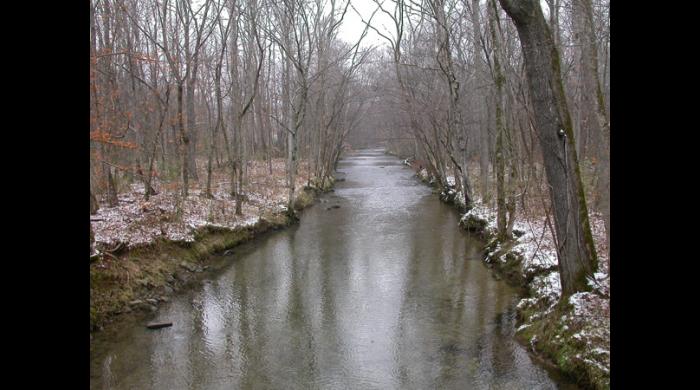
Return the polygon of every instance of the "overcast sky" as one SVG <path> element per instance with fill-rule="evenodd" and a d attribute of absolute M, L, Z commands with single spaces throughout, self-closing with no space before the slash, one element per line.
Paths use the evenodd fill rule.
<path fill-rule="evenodd" d="M 350 7 L 339 30 L 338 37 L 346 42 L 354 44 L 359 38 L 365 26 L 355 10 Z M 371 24 L 388 36 L 393 37 L 393 33 L 394 29 L 392 20 L 380 10 L 375 15 Z M 372 13 L 377 7 L 376 3 L 372 0 L 351 0 L 353 7 L 361 14 L 365 21 L 368 21 Z M 367 47 L 371 45 L 384 45 L 388 42 L 370 28 L 360 47 Z M 383 6 L 387 11 L 392 12 L 396 4 L 390 0 L 385 0 Z M 540 4 L 544 14 L 548 18 L 549 10 L 545 0 L 540 0 Z"/>
<path fill-rule="evenodd" d="M 355 43 L 360 37 L 365 26 L 355 10 L 350 7 L 345 16 L 343 23 L 340 27 L 338 37 L 343 40 L 349 43 Z M 367 22 L 377 6 L 375 2 L 371 0 L 351 0 L 354 7 L 362 16 Z M 372 21 L 372 25 L 384 33 L 388 29 L 392 31 L 393 21 L 379 10 Z M 362 43 L 361 47 L 367 47 L 371 45 L 381 45 L 386 44 L 386 40 L 378 35 L 373 30 L 369 29 L 367 34 Z M 388 0 L 383 7 L 389 11 L 393 10 L 394 4 Z"/>

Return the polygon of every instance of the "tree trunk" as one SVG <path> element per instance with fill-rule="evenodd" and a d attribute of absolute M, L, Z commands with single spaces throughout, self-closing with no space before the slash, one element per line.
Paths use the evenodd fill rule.
<path fill-rule="evenodd" d="M 94 237 L 94 233 L 92 228 L 92 224 L 90 221 L 90 229 L 89 227 L 90 233 L 89 231 L 90 237 L 90 255 L 92 255 L 94 251 L 94 241 L 95 241 Z M 92 194 L 91 195 L 92 197 Z"/>
<path fill-rule="evenodd" d="M 205 192 L 205 196 L 210 199 L 214 197 L 211 190 L 211 183 L 212 171 L 213 159 L 216 141 L 216 133 L 220 122 L 217 115 L 217 120 L 215 125 L 212 129 L 211 134 L 211 140 L 208 153 L 207 168 L 206 188 Z"/>
<path fill-rule="evenodd" d="M 178 81 L 177 90 L 177 120 L 182 150 L 181 170 L 182 178 L 182 195 L 185 200 L 188 196 L 189 180 L 189 169 L 188 165 L 189 155 L 189 139 L 186 132 L 183 116 L 183 85 L 182 81 Z"/>
<path fill-rule="evenodd" d="M 157 192 L 153 189 L 151 185 L 151 181 L 149 176 L 145 175 L 140 165 L 140 162 L 137 158 L 137 173 L 139 177 L 144 185 L 144 193 L 146 197 L 150 197 L 152 195 L 157 195 Z M 148 200 L 148 198 L 145 199 Z"/>
<path fill-rule="evenodd" d="M 288 185 L 288 212 L 293 213 L 294 209 L 293 205 L 294 205 L 295 180 L 296 174 L 297 146 L 296 133 L 290 131 L 288 134 L 288 175 L 287 179 L 289 184 Z"/>
<path fill-rule="evenodd" d="M 452 54 L 450 42 L 449 27 L 445 13 L 443 0 L 435 0 L 432 4 L 434 10 L 439 42 L 438 62 L 443 73 L 446 79 L 450 100 L 447 113 L 447 142 L 448 146 L 447 151 L 455 168 L 455 182 L 461 186 L 464 198 L 464 202 L 467 210 L 473 209 L 473 199 L 468 175 L 467 162 L 467 145 L 468 141 L 466 135 L 461 127 L 459 106 L 460 96 L 460 84 L 457 80 L 452 59 Z M 454 156 L 453 154 L 456 148 L 452 145 L 456 136 L 460 155 L 462 156 Z"/>
<path fill-rule="evenodd" d="M 99 209 L 99 204 L 91 188 L 90 193 L 90 214 L 92 215 L 96 214 L 98 209 Z"/>
<path fill-rule="evenodd" d="M 110 207 L 116 207 L 118 204 L 118 200 L 117 191 L 111 167 L 107 166 L 106 168 L 107 172 L 108 191 L 107 192 L 107 202 Z"/>
<path fill-rule="evenodd" d="M 504 91 L 505 77 L 501 66 L 500 37 L 497 32 L 496 17 L 497 10 L 494 0 L 488 2 L 489 28 L 492 40 L 493 73 L 492 75 L 496 88 L 495 104 L 496 126 L 496 146 L 495 155 L 497 215 L 497 221 L 498 239 L 503 240 L 507 239 L 506 196 L 505 180 L 506 160 L 506 148 L 504 139 L 508 130 L 506 128 L 504 106 Z"/>
<path fill-rule="evenodd" d="M 186 91 L 186 101 L 187 131 L 189 135 L 188 150 L 188 157 L 187 162 L 189 174 L 193 180 L 198 181 L 198 177 L 195 158 L 196 156 L 196 149 L 197 133 L 196 126 L 195 101 L 195 93 L 194 93 L 196 78 L 196 73 L 194 73 L 187 82 Z"/>
<path fill-rule="evenodd" d="M 586 276 L 592 276 L 597 269 L 597 258 L 591 232 L 569 111 L 567 105 L 560 73 L 559 55 L 551 33 L 538 2 L 534 0 L 499 0 L 502 6 L 514 21 L 520 38 L 531 97 L 533 103 L 535 123 L 539 136 L 554 214 L 555 228 L 558 244 L 562 297 L 566 297 L 575 292 L 587 290 Z"/>
<path fill-rule="evenodd" d="M 474 117 L 477 123 L 479 131 L 479 148 L 480 180 L 482 203 L 488 203 L 489 197 L 489 185 L 488 181 L 489 175 L 489 157 L 488 126 L 482 123 L 482 116 L 480 107 L 475 107 Z M 479 0 L 472 0 L 471 19 L 473 30 L 473 39 L 476 43 L 481 37 L 480 9 Z M 478 88 L 479 80 L 483 73 L 483 67 L 479 48 L 475 43 L 473 56 L 474 78 L 475 89 Z M 486 120 L 489 119 L 487 115 Z"/>
<path fill-rule="evenodd" d="M 283 108 L 284 112 L 285 125 L 287 132 L 287 165 L 288 209 L 287 211 L 289 215 L 294 215 L 294 192 L 295 188 L 294 183 L 294 160 L 296 145 L 296 134 L 293 134 L 292 101 L 291 102 L 292 63 L 288 53 L 286 52 L 284 62 Z M 287 43 L 287 47 L 290 47 L 288 26 L 285 23 L 285 38 Z"/>
<path fill-rule="evenodd" d="M 238 147 L 236 164 L 237 168 L 236 183 L 236 195 L 235 214 L 241 217 L 242 213 L 243 189 L 243 178 L 246 162 L 244 158 L 244 151 L 245 139 L 243 135 L 243 121 L 238 118 L 237 129 L 237 147 Z"/>
<path fill-rule="evenodd" d="M 596 159 L 596 183 L 594 203 L 596 208 L 602 212 L 605 223 L 606 233 L 609 239 L 609 220 L 610 216 L 609 193 L 609 138 L 610 126 L 598 70 L 598 56 L 591 0 L 575 0 L 573 4 L 574 8 L 574 18 L 576 22 L 580 52 L 580 67 L 583 84 L 582 97 L 585 104 L 583 108 L 587 114 L 586 121 L 589 125 L 594 145 L 593 155 Z"/>

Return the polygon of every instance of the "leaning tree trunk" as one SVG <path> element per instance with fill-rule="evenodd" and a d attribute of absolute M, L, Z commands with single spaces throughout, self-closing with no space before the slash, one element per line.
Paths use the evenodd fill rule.
<path fill-rule="evenodd" d="M 597 268 L 597 258 L 590 227 L 587 209 L 575 146 L 573 131 L 560 74 L 559 54 L 554 43 L 553 38 L 538 2 L 534 0 L 499 0 L 502 6 L 515 23 L 521 43 L 531 99 L 533 104 L 536 129 L 539 137 L 554 212 L 555 230 L 557 238 L 562 294 L 564 298 L 574 292 L 588 290 L 586 276 L 593 274 Z"/>

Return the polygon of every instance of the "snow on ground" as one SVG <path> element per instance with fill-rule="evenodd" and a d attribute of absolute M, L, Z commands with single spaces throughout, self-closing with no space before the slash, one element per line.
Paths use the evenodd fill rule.
<path fill-rule="evenodd" d="M 517 242 L 511 251 L 523 257 L 522 269 L 523 275 L 527 278 L 533 275 L 551 270 L 555 270 L 558 265 L 558 259 L 554 236 L 550 227 L 553 222 L 553 217 L 549 216 L 549 223 L 542 209 L 547 205 L 537 203 L 540 199 L 534 196 L 530 201 L 525 212 L 519 208 L 514 225 L 514 232 L 518 232 Z M 601 214 L 594 211 L 589 211 L 589 218 L 598 258 L 599 268 L 593 277 L 589 279 L 589 284 L 594 291 L 605 297 L 609 297 L 609 265 L 604 222 Z M 493 234 L 497 231 L 496 210 L 477 198 L 473 208 L 461 217 L 462 224 L 470 218 L 486 221 L 485 229 L 488 234 Z M 561 293 L 560 287 L 552 289 L 545 289 L 535 295 L 549 298 L 555 293 L 558 297 Z M 423 180 L 432 179 L 426 169 L 422 168 L 416 175 Z M 446 179 L 450 187 L 454 186 L 455 182 L 454 176 L 448 175 Z M 463 202 L 463 194 L 459 192 L 452 198 L 457 202 Z M 445 194 L 454 195 L 454 189 L 448 188 Z M 492 253 L 501 248 L 500 245 L 490 252 Z M 502 255 L 499 260 L 506 261 Z M 410 165 L 407 159 L 404 163 Z M 558 270 L 554 275 L 558 276 Z"/>
<path fill-rule="evenodd" d="M 521 233 L 511 251 L 523 257 L 522 272 L 527 277 L 547 270 L 554 269 L 558 264 L 558 260 L 555 242 L 551 229 L 547 226 L 546 217 L 541 215 L 529 215 L 522 213 L 517 216 L 513 231 Z M 599 213 L 590 213 L 590 221 L 599 261 L 599 269 L 594 278 L 589 280 L 589 284 L 600 293 L 605 296 L 609 295 L 609 275 L 607 249 L 605 242 L 605 236 L 604 223 L 602 217 Z M 472 217 L 487 221 L 486 229 L 492 234 L 497 230 L 496 214 L 495 210 L 477 201 L 473 209 L 463 215 L 462 220 Z M 543 297 L 548 295 L 552 292 L 548 290 L 542 293 Z"/>
<path fill-rule="evenodd" d="M 210 199 L 203 196 L 204 190 L 193 185 L 186 200 L 181 199 L 178 189 L 163 183 L 154 183 L 157 194 L 150 197 L 149 201 L 144 201 L 144 187 L 142 183 L 132 184 L 129 191 L 118 195 L 119 201 L 117 207 L 106 207 L 107 203 L 103 199 L 96 215 L 91 216 L 96 246 L 106 248 L 113 247 L 121 243 L 129 247 L 150 243 L 159 238 L 175 241 L 193 242 L 195 231 L 206 226 L 234 228 L 256 224 L 264 212 L 278 212 L 286 210 L 287 196 L 287 189 L 285 185 L 284 160 L 275 158 L 272 163 L 272 175 L 267 161 L 256 161 L 248 164 L 248 181 L 245 187 L 245 200 L 242 205 L 242 216 L 235 215 L 235 198 L 230 195 L 230 178 L 224 170 L 213 175 L 212 191 L 214 198 Z M 306 183 L 307 175 L 303 164 L 296 179 L 296 188 L 299 192 Z M 200 178 L 203 183 L 206 179 L 206 173 L 201 173 Z M 181 211 L 178 216 L 178 205 Z"/>
<path fill-rule="evenodd" d="M 542 270 L 551 268 L 558 265 L 557 252 L 553 237 L 551 231 L 546 225 L 544 217 L 536 218 L 527 218 L 523 216 L 515 222 L 513 229 L 525 233 L 517 239 L 518 243 L 513 249 L 514 252 L 523 256 L 523 271 L 526 275 L 535 273 Z"/>
<path fill-rule="evenodd" d="M 525 280 L 532 280 L 528 285 L 529 297 L 521 300 L 517 306 L 518 310 L 529 315 L 517 329 L 518 334 L 530 328 L 541 319 L 554 311 L 561 296 L 561 289 L 556 242 L 550 227 L 554 223 L 551 215 L 548 223 L 544 209 L 548 207 L 547 195 L 530 196 L 526 201 L 526 210 L 522 210 L 520 202 L 514 228 L 516 243 L 510 251 L 522 257 L 521 274 Z M 592 210 L 589 204 L 589 220 L 599 262 L 598 271 L 587 280 L 593 291 L 573 294 L 569 299 L 572 309 L 559 319 L 555 320 L 561 332 L 575 332 L 570 336 L 577 341 L 580 348 L 574 358 L 586 364 L 587 371 L 601 373 L 605 376 L 609 376 L 609 292 L 610 284 L 608 251 L 606 240 L 604 221 L 601 214 Z M 464 226 L 479 226 L 485 222 L 486 233 L 491 236 L 497 232 L 496 209 L 477 199 L 473 208 L 462 216 L 460 224 Z M 412 164 L 420 179 L 434 181 L 425 168 L 421 169 Z M 491 248 L 487 261 L 506 261 L 504 253 L 496 260 L 490 256 L 502 249 L 500 242 L 495 248 Z M 562 334 L 556 334 L 556 343 L 566 343 Z M 448 175 L 447 180 L 449 187 L 454 186 L 454 178 Z M 459 192 L 453 200 L 461 200 L 464 196 Z M 455 192 L 449 188 L 443 193 L 451 195 Z M 529 341 L 532 345 L 537 342 L 536 335 Z M 547 193 L 540 188 L 539 194 Z"/>
<path fill-rule="evenodd" d="M 488 221 L 488 226 L 496 227 L 496 212 L 492 209 L 481 204 L 483 203 L 476 201 L 473 208 L 462 216 L 462 219 L 464 219 L 469 215 L 473 216 L 480 219 Z"/>
<path fill-rule="evenodd" d="M 465 200 L 463 192 L 461 190 L 457 192 L 453 200 L 457 206 L 461 209 L 465 209 L 466 207 Z"/>
<path fill-rule="evenodd" d="M 559 319 L 555 319 L 558 333 L 552 343 L 564 348 L 568 334 L 578 346 L 577 353 L 571 359 L 577 359 L 584 364 L 588 373 L 598 377 L 609 377 L 610 364 L 609 297 L 609 268 L 604 224 L 601 214 L 591 211 L 590 216 L 591 228 L 598 256 L 599 270 L 588 281 L 593 291 L 573 294 L 569 299 L 572 309 Z M 523 322 L 515 332 L 523 332 L 554 311 L 561 296 L 561 288 L 557 252 L 554 238 L 543 213 L 525 213 L 521 211 L 514 225 L 514 232 L 518 232 L 515 244 L 511 251 L 521 256 L 520 270 L 525 280 L 532 279 L 527 287 L 530 297 L 520 300 L 517 309 L 526 314 Z M 463 221 L 470 218 L 476 218 L 486 221 L 486 228 L 491 234 L 496 232 L 496 214 L 495 210 L 477 202 L 474 208 L 462 216 Z M 502 248 L 500 242 L 489 254 L 487 261 L 505 261 L 503 254 L 496 260 L 492 259 L 492 254 L 497 252 Z M 537 332 L 530 341 L 531 345 L 537 342 Z"/>
<path fill-rule="evenodd" d="M 426 180 L 430 179 L 430 182 L 433 182 L 433 179 L 429 174 L 426 168 L 422 168 L 417 174 L 421 180 Z"/>
<path fill-rule="evenodd" d="M 582 355 L 578 357 L 587 363 L 594 366 L 609 375 L 610 360 L 610 341 L 609 300 L 597 294 L 588 292 L 579 292 L 569 297 L 569 303 L 573 306 L 573 310 L 570 316 L 562 319 L 562 322 L 578 331 L 572 336 L 584 344 L 586 347 Z"/>
<path fill-rule="evenodd" d="M 546 274 L 535 276 L 529 286 L 530 290 L 536 292 L 537 299 L 544 302 L 548 308 L 550 308 L 556 303 L 557 303 L 561 295 L 561 287 L 559 273 L 555 271 L 553 271 Z"/>
<path fill-rule="evenodd" d="M 514 224 L 514 229 L 525 233 L 517 239 L 517 243 L 512 250 L 523 257 L 522 272 L 525 277 L 551 270 L 555 270 L 547 274 L 551 282 L 556 278 L 556 283 L 542 284 L 533 282 L 530 287 L 534 296 L 546 302 L 549 307 L 557 302 L 561 292 L 559 281 L 559 275 L 557 270 L 558 260 L 555 242 L 551 230 L 547 225 L 544 217 L 531 217 L 523 216 Z M 589 278 L 589 284 L 595 292 L 604 297 L 609 297 L 609 273 L 607 251 L 605 239 L 604 223 L 600 214 L 591 213 L 590 217 L 592 233 L 595 241 L 599 264 L 599 270 L 594 274 L 594 278 Z"/>
<path fill-rule="evenodd" d="M 497 230 L 496 212 L 491 208 L 484 205 L 481 201 L 477 199 L 474 203 L 473 208 L 466 213 L 461 217 L 460 223 L 464 223 L 467 219 L 472 218 L 479 220 L 486 221 L 486 225 L 485 230 L 488 234 L 494 234 Z"/>

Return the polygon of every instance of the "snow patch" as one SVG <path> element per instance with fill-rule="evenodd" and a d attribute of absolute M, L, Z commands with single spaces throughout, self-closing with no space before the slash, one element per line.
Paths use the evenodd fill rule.
<path fill-rule="evenodd" d="M 235 215 L 236 198 L 232 195 L 228 172 L 222 170 L 212 175 L 212 198 L 206 198 L 201 188 L 191 188 L 187 198 L 183 199 L 178 189 L 156 180 L 152 184 L 158 193 L 145 202 L 144 196 L 145 192 L 143 183 L 133 184 L 128 192 L 118 195 L 118 206 L 105 208 L 106 202 L 101 202 L 102 206 L 91 218 L 96 247 L 112 248 L 120 244 L 132 247 L 151 243 L 158 239 L 181 242 L 194 242 L 196 231 L 210 227 L 234 229 L 256 225 L 265 213 L 286 212 L 287 194 L 284 159 L 274 159 L 271 164 L 266 161 L 256 161 L 248 163 L 248 183 L 241 209 L 242 215 Z M 306 184 L 307 165 L 301 162 L 296 184 L 299 194 Z"/>

